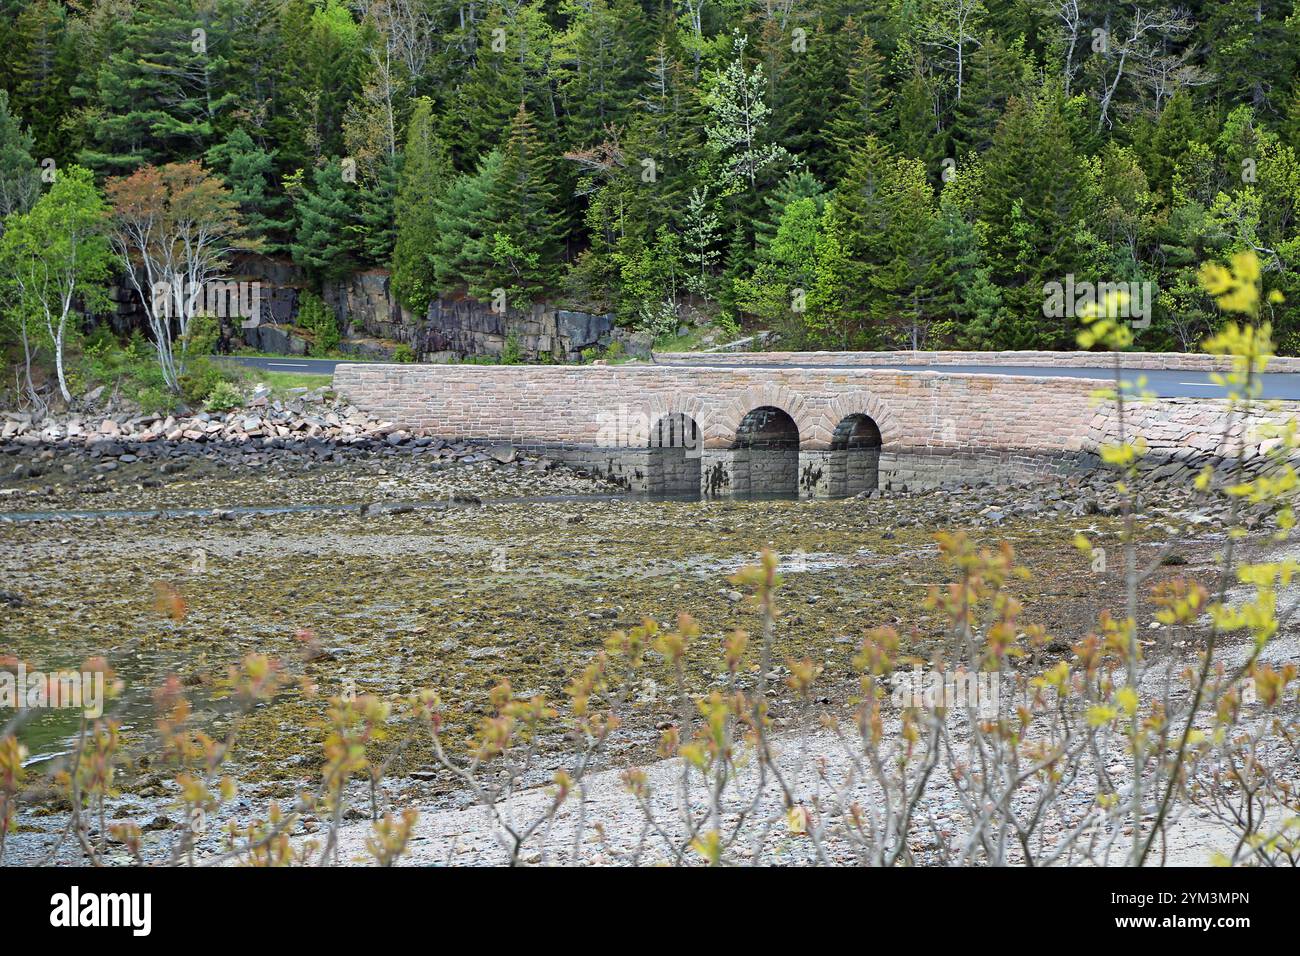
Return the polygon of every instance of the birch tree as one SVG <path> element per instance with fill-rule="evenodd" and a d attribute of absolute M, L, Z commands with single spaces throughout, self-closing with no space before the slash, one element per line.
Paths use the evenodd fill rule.
<path fill-rule="evenodd" d="M 112 258 L 105 232 L 106 207 L 94 185 L 90 171 L 74 166 L 64 172 L 27 213 L 10 216 L 0 244 L 0 267 L 12 286 L 13 308 L 19 311 L 30 390 L 31 349 L 27 329 L 31 319 L 44 326 L 53 351 L 59 391 L 65 403 L 71 401 L 65 364 L 65 351 L 70 332 L 69 321 L 78 308 L 99 309 L 108 303 L 106 283 L 110 275 Z"/>
<path fill-rule="evenodd" d="M 106 188 L 113 209 L 109 239 L 132 287 L 139 295 L 148 322 L 164 379 L 169 388 L 177 392 L 186 367 L 190 322 L 204 310 L 206 290 L 224 275 L 230 251 L 236 247 L 254 249 L 257 244 L 246 241 L 233 196 L 220 180 L 195 162 L 158 167 L 146 166 L 127 177 L 110 180 Z"/>

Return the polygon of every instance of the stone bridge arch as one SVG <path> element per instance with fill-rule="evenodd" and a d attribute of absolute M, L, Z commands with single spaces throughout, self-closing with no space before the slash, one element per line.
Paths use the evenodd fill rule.
<path fill-rule="evenodd" d="M 800 448 L 799 487 L 801 495 L 839 497 L 859 494 L 879 488 L 881 459 L 885 447 L 903 439 L 900 426 L 885 403 L 872 393 L 861 391 L 834 396 L 823 404 L 813 425 L 811 439 Z"/>
<path fill-rule="evenodd" d="M 798 429 L 801 448 L 811 437 L 817 418 L 815 411 L 802 395 L 774 381 L 751 385 L 734 393 L 726 402 L 720 403 L 713 435 L 713 448 L 729 448 L 735 445 L 741 423 L 749 412 L 761 407 L 775 407 L 791 417 Z"/>

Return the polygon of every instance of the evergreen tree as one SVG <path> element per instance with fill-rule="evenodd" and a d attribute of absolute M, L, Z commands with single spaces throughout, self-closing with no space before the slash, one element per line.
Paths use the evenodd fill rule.
<path fill-rule="evenodd" d="M 960 155 L 969 152 L 984 152 L 992 145 L 994 132 L 1012 96 L 1028 96 L 1032 91 L 1029 82 L 1033 67 L 1025 61 L 1022 41 L 1018 40 L 1009 47 L 996 35 L 984 34 L 979 46 L 971 51 L 967 65 L 967 79 L 963 98 L 956 104 L 952 137 L 955 151 Z"/>
<path fill-rule="evenodd" d="M 835 149 L 834 171 L 841 176 L 851 158 L 851 150 L 867 135 L 884 136 L 890 125 L 891 94 L 886 83 L 886 65 L 871 36 L 864 33 L 857 47 L 848 76 L 848 87 L 835 108 L 830 121 L 830 136 Z"/>
<path fill-rule="evenodd" d="M 103 173 L 124 173 L 145 164 L 199 158 L 212 143 L 217 118 L 232 105 L 234 95 L 226 86 L 228 64 L 221 53 L 224 43 L 222 26 L 212 8 L 185 0 L 142 0 L 125 27 L 122 45 L 99 70 L 95 80 L 96 108 L 89 118 L 90 145 L 82 151 L 80 161 Z"/>
<path fill-rule="evenodd" d="M 950 155 L 947 137 L 939 125 L 938 96 L 933 81 L 919 69 L 914 69 L 908 78 L 903 81 L 893 97 L 894 121 L 891 140 L 894 148 L 900 155 L 922 160 L 928 170 L 937 170 L 942 159 Z"/>
<path fill-rule="evenodd" d="M 1261 116 L 1279 117 L 1284 114 L 1300 54 L 1295 32 L 1294 5 L 1288 0 L 1217 0 L 1204 8 L 1201 32 L 1209 54 L 1205 63 L 1215 78 L 1215 86 L 1223 103 L 1251 106 Z"/>
<path fill-rule="evenodd" d="M 1162 112 L 1149 141 L 1147 148 L 1143 151 L 1144 163 L 1152 188 L 1168 194 L 1172 184 L 1173 173 L 1191 143 L 1201 141 L 1204 134 L 1201 124 L 1196 115 L 1190 94 L 1185 90 L 1179 90 L 1168 102 Z"/>
<path fill-rule="evenodd" d="M 448 188 L 454 175 L 450 157 L 445 145 L 437 133 L 432 101 L 426 97 L 417 101 L 409 124 L 401 172 L 394 204 L 396 233 L 393 261 L 393 286 L 399 299 L 419 315 L 423 315 L 438 291 L 435 268 L 431 253 L 437 236 L 437 202 Z"/>
<path fill-rule="evenodd" d="M 623 146 L 624 164 L 609 181 L 610 201 L 619 212 L 617 232 L 646 239 L 663 226 L 674 226 L 682 221 L 691 191 L 701 184 L 697 174 L 704 140 L 701 134 L 705 116 L 694 90 L 690 88 L 688 73 L 670 41 L 662 38 L 646 60 Z"/>
<path fill-rule="evenodd" d="M 494 283 L 486 288 L 503 287 L 514 291 L 513 297 L 538 295 L 558 281 L 559 256 L 566 238 L 566 231 L 559 207 L 555 158 L 538 134 L 522 102 L 512 122 L 508 141 L 502 151 L 500 168 L 490 190 L 489 205 L 493 211 L 492 254 L 495 260 Z"/>
<path fill-rule="evenodd" d="M 24 116 L 32 135 L 37 156 L 61 158 L 65 157 L 60 126 L 70 108 L 69 90 L 75 67 L 66 29 L 66 13 L 63 5 L 53 0 L 37 0 L 21 7 L 5 47 L 9 54 L 9 89 L 13 90 L 10 106 Z"/>
<path fill-rule="evenodd" d="M 282 107 L 267 126 L 285 162 L 296 167 L 329 156 L 347 155 L 342 128 L 349 103 L 358 92 L 364 60 L 364 36 L 343 0 L 288 0 L 282 8 L 279 32 L 285 39 L 279 74 L 274 80 Z"/>
<path fill-rule="evenodd" d="M 556 142 L 556 109 L 548 75 L 554 34 L 540 3 L 535 1 L 517 8 L 493 8 L 480 24 L 475 47 L 475 61 L 457 95 L 455 107 L 444 114 L 443 136 L 460 159 L 460 168 L 465 168 L 490 149 L 503 145 L 509 135 L 512 120 L 521 103 L 525 104 L 544 141 Z"/>
<path fill-rule="evenodd" d="M 223 142 L 209 149 L 206 156 L 207 164 L 219 172 L 239 207 L 241 219 L 245 225 L 248 235 L 261 240 L 263 251 L 274 252 L 283 248 L 291 225 L 286 208 L 286 199 L 274 191 L 274 154 L 257 146 L 245 130 L 238 128 L 230 133 Z"/>
<path fill-rule="evenodd" d="M 33 137 L 20 127 L 16 116 L 11 112 L 7 93 L 0 88 L 0 233 L 4 228 L 3 219 L 13 213 L 25 213 L 35 202 L 40 192 L 41 181 L 38 166 L 32 155 Z"/>
<path fill-rule="evenodd" d="M 1042 311 L 1045 282 L 1065 282 L 1067 275 L 1088 276 L 1094 264 L 1088 255 L 1094 246 L 1087 225 L 1094 193 L 1089 165 L 1075 153 L 1059 89 L 1046 85 L 1032 101 L 1014 98 L 996 132 L 993 145 L 984 155 L 979 214 L 984 224 L 984 248 L 995 280 L 1002 288 L 1003 306 L 992 346 L 1000 348 L 1072 348 L 1076 317 L 1045 318 Z"/>
<path fill-rule="evenodd" d="M 825 202 L 824 187 L 813 174 L 807 171 L 791 171 L 779 182 L 764 199 L 767 214 L 755 224 L 755 245 L 760 258 L 777 231 L 787 208 L 795 200 L 807 198 L 815 201 L 817 217 L 821 215 Z"/>
<path fill-rule="evenodd" d="M 646 24 L 631 0 L 590 0 L 561 4 L 570 17 L 568 29 L 555 39 L 555 78 L 565 111 L 569 143 L 575 146 L 592 144 L 603 139 L 609 127 L 621 125 L 636 95 L 643 63 L 648 52 Z"/>
<path fill-rule="evenodd" d="M 499 180 L 502 163 L 502 151 L 494 149 L 484 157 L 475 171 L 458 175 L 449 184 L 446 190 L 435 202 L 433 242 L 430 251 L 433 267 L 434 287 L 442 292 L 460 285 L 481 289 L 492 287 L 488 280 L 491 267 L 491 248 L 496 212 L 491 206 L 494 187 Z"/>
<path fill-rule="evenodd" d="M 369 263 L 386 268 L 391 265 L 397 236 L 395 217 L 396 196 L 400 165 L 399 159 L 391 156 L 380 157 L 374 175 L 361 186 L 358 219 L 359 237 L 362 254 Z"/>
<path fill-rule="evenodd" d="M 320 280 L 341 278 L 357 266 L 357 224 L 358 188 L 339 160 L 333 159 L 315 169 L 310 187 L 304 187 L 296 206 L 297 230 L 291 249 L 294 260 Z"/>

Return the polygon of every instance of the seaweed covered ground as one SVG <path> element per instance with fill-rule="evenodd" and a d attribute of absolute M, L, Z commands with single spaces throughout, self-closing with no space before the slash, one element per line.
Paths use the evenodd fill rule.
<path fill-rule="evenodd" d="M 50 671 L 104 654 L 126 683 L 119 710 L 127 753 L 146 753 L 154 733 L 149 690 L 174 672 L 193 697 L 200 726 L 223 733 L 231 718 L 217 685 L 227 666 L 254 651 L 285 659 L 319 688 L 314 697 L 288 691 L 244 717 L 231 769 L 245 798 L 284 798 L 319 780 L 326 698 L 347 691 L 389 698 L 400 715 L 404 698 L 422 688 L 435 688 L 445 703 L 452 739 L 464 738 L 486 712 L 487 690 L 507 678 L 517 693 L 563 699 L 563 687 L 599 651 L 607 634 L 649 618 L 669 627 L 680 611 L 699 619 L 703 635 L 691 660 L 689 694 L 702 694 L 724 677 L 720 638 L 733 628 L 757 629 L 757 616 L 727 577 L 767 547 L 783 557 L 776 659 L 811 657 L 825 666 L 816 709 L 845 710 L 858 687 L 851 660 L 867 627 L 890 623 L 909 636 L 910 651 L 926 657 L 941 636 L 922 599 L 943 577 L 933 536 L 938 529 L 965 529 L 981 541 L 1009 541 L 1034 576 L 1017 586 L 1029 620 L 1046 623 L 1059 653 L 1085 634 L 1103 607 L 1121 605 L 1119 570 L 1077 550 L 1072 538 L 1082 531 L 1104 548 L 1115 541 L 1121 523 L 1100 479 L 1070 479 L 1011 488 L 980 487 L 834 501 L 657 501 L 624 496 L 502 502 L 510 480 L 468 465 L 441 475 L 433 507 L 172 517 L 143 516 L 41 521 L 0 519 L 0 586 L 5 602 L 0 651 Z M 1178 573 L 1207 572 L 1222 539 L 1184 488 L 1153 494 L 1143 532 L 1145 550 L 1175 539 Z M 660 727 L 679 711 L 666 665 L 653 662 L 633 695 L 633 713 L 604 755 L 611 767 L 648 759 Z M 339 502 L 430 497 L 429 489 L 402 483 L 402 464 L 357 462 L 312 472 L 306 495 L 316 501 L 326 474 Z M 201 507 L 225 506 L 235 485 L 240 503 L 288 504 L 297 499 L 278 478 L 247 476 L 171 484 L 169 505 Z M 395 755 L 390 798 L 455 796 L 455 780 L 437 766 L 427 742 L 419 737 Z M 23 728 L 36 767 L 63 751 L 75 716 L 54 711 Z M 173 784 L 146 760 L 128 760 L 118 778 L 125 799 L 164 798 Z M 546 484 L 553 472 L 527 478 L 527 492 L 607 492 L 609 488 L 567 473 Z M 778 727 L 811 718 L 786 697 L 772 702 Z M 12 515 L 29 510 L 20 497 L 4 502 Z"/>

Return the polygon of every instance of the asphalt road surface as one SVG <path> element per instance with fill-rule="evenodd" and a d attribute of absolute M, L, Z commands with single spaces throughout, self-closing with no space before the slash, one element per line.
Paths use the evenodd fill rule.
<path fill-rule="evenodd" d="M 762 365 L 773 368 L 808 368 L 812 369 L 865 368 L 911 372 L 930 371 L 940 372 L 1088 378 L 1109 380 L 1112 374 L 1109 369 L 1089 368 L 1055 368 L 985 365 L 892 366 L 872 366 L 824 364 L 782 363 Z M 1224 389 L 1214 383 L 1208 373 L 1161 370 L 1125 370 L 1124 378 L 1131 381 L 1140 376 L 1145 376 L 1147 389 L 1162 397 L 1220 397 Z M 293 373 L 331 375 L 337 364 L 344 364 L 349 360 L 305 358 L 294 356 L 255 357 L 235 357 L 230 360 L 255 368 Z M 1262 377 L 1264 398 L 1300 400 L 1300 373 L 1265 373 Z M 693 366 L 709 366 L 707 359 L 689 364 Z"/>

